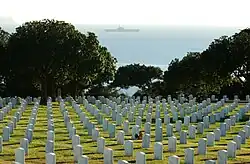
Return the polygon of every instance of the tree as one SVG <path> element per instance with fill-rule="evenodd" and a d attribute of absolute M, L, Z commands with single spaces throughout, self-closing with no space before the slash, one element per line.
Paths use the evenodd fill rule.
<path fill-rule="evenodd" d="M 114 80 L 115 72 L 116 74 L 116 69 L 117 59 L 113 57 L 106 47 L 100 46 L 99 47 L 99 53 L 101 54 L 102 60 L 102 65 L 103 66 L 99 67 L 99 70 L 97 78 L 93 81 L 92 85 L 94 86 L 99 85 L 104 85 L 104 83 L 108 84 L 108 85 Z"/>
<path fill-rule="evenodd" d="M 218 68 L 220 68 L 219 65 L 214 66 L 210 63 L 214 53 L 210 54 L 209 50 L 201 53 L 197 52 L 190 52 L 185 55 L 182 60 L 176 59 L 171 62 L 169 66 L 167 71 L 164 72 L 164 80 L 166 88 L 169 94 L 175 94 L 180 92 L 184 92 L 185 94 L 189 94 L 207 97 L 210 94 L 214 94 L 219 92 L 222 86 L 230 82 L 230 76 L 227 74 L 222 74 Z M 218 57 L 219 59 L 222 57 Z M 220 62 L 217 63 L 221 64 Z M 209 60 L 204 60 L 207 59 Z"/>
<path fill-rule="evenodd" d="M 152 85 L 143 92 L 147 95 L 151 95 L 149 96 L 155 97 L 161 95 L 166 95 L 164 89 L 165 89 L 164 86 L 164 82 L 162 81 L 157 81 L 153 83 L 152 84 Z"/>
<path fill-rule="evenodd" d="M 250 29 L 248 28 L 247 28 L 238 33 L 234 34 L 231 38 L 230 51 L 229 56 L 231 60 L 225 64 L 230 64 L 231 68 L 229 71 L 240 81 L 245 88 L 248 93 L 250 90 Z"/>
<path fill-rule="evenodd" d="M 139 64 L 131 64 L 125 66 L 119 67 L 115 75 L 115 79 L 112 85 L 116 87 L 127 88 L 132 86 L 136 86 L 142 89 L 148 88 L 152 83 L 153 81 L 158 79 L 162 79 L 162 70 L 158 67 L 141 65 Z"/>
<path fill-rule="evenodd" d="M 108 83 L 112 80 L 113 80 L 116 68 L 116 64 L 117 60 L 113 57 L 106 47 L 104 47 L 100 45 L 96 35 L 93 33 L 89 32 L 85 38 L 84 45 L 84 51 L 83 53 L 79 53 L 76 57 L 71 60 L 70 68 L 71 72 L 70 76 L 68 76 L 70 81 L 68 85 L 70 85 L 73 90 L 71 91 L 73 95 L 79 95 L 79 92 L 83 90 L 84 89 L 89 89 L 94 88 L 98 85 L 100 88 L 105 82 Z"/>
<path fill-rule="evenodd" d="M 7 44 L 9 39 L 10 35 L 9 33 L 5 31 L 0 27 L 0 47 L 6 47 Z"/>
<path fill-rule="evenodd" d="M 1 63 L 0 68 L 0 83 L 2 83 L 5 79 L 4 80 L 4 75 L 7 73 L 6 70 L 7 65 L 5 61 L 6 61 L 7 57 L 7 48 L 6 50 L 8 42 L 10 35 L 9 33 L 5 31 L 0 27 L 0 59 Z"/>
<path fill-rule="evenodd" d="M 72 24 L 62 21 L 43 19 L 45 20 L 28 22 L 16 28 L 16 32 L 11 35 L 8 46 L 10 73 L 15 76 L 28 75 L 31 77 L 32 84 L 39 86 L 42 92 L 43 102 L 45 101 L 48 96 L 55 96 L 56 92 L 56 88 L 62 88 L 65 84 L 73 83 L 76 87 L 81 82 L 87 85 L 98 76 L 98 69 L 104 61 L 102 56 L 99 52 L 99 43 L 96 37 L 93 33 L 89 33 L 86 35 L 79 32 Z"/>

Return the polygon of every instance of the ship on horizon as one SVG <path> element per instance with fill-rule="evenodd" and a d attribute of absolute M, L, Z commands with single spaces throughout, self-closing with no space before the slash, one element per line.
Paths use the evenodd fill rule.
<path fill-rule="evenodd" d="M 106 32 L 138 32 L 141 30 L 137 29 L 126 29 L 123 27 L 119 26 L 118 28 L 114 29 L 105 29 Z"/>

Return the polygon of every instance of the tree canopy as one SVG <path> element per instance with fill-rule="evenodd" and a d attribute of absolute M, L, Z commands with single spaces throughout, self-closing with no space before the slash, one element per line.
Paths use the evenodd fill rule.
<path fill-rule="evenodd" d="M 188 95 L 191 94 L 200 97 L 206 97 L 212 94 L 225 94 L 229 93 L 230 95 L 239 93 L 240 94 L 244 94 L 250 91 L 250 50 L 250 29 L 245 29 L 231 36 L 222 36 L 217 39 L 214 39 L 208 47 L 202 52 L 189 52 L 181 59 L 175 58 L 169 63 L 168 68 L 163 75 L 163 82 L 158 82 L 151 86 L 144 88 L 144 93 L 154 95 L 158 94 L 163 95 L 183 93 Z M 115 77 L 114 85 L 123 87 L 136 86 L 141 88 L 148 85 L 148 82 L 151 82 L 153 78 L 161 77 L 160 71 L 158 71 L 160 76 L 151 76 L 158 74 L 151 71 L 144 66 L 140 66 L 138 63 L 134 65 L 129 65 L 119 68 Z"/>
<path fill-rule="evenodd" d="M 152 84 L 153 80 L 162 79 L 162 70 L 158 67 L 141 65 L 139 64 L 132 64 L 128 65 L 119 67 L 115 75 L 115 79 L 112 85 L 116 87 L 118 87 L 127 88 L 132 86 L 136 86 L 140 88 L 147 88 Z"/>
<path fill-rule="evenodd" d="M 199 95 L 203 96 L 211 94 L 219 94 L 225 86 L 230 86 L 233 84 L 239 83 L 245 86 L 245 90 L 246 88 L 249 92 L 249 61 L 250 35 L 249 29 L 245 29 L 240 32 L 233 35 L 229 37 L 227 36 L 223 36 L 219 38 L 214 40 L 208 47 L 208 48 L 201 52 L 190 52 L 180 60 L 178 59 L 173 60 L 169 65 L 168 70 L 164 72 L 164 80 L 166 87 L 165 89 L 170 93 L 183 92 L 187 94 Z"/>
<path fill-rule="evenodd" d="M 86 88 L 90 87 L 96 81 L 103 83 L 113 78 L 115 70 L 116 60 L 108 51 L 106 48 L 101 46 L 95 34 L 89 32 L 86 34 L 79 32 L 72 24 L 61 21 L 45 19 L 44 20 L 27 22 L 16 28 L 16 31 L 10 35 L 7 46 L 6 61 L 8 66 L 5 70 L 9 70 L 5 73 L 6 85 L 10 87 L 14 85 L 17 78 L 20 84 L 23 82 L 31 85 L 42 92 L 43 97 L 52 96 L 56 96 L 56 88 L 63 88 L 71 84 L 75 86 L 69 90 L 73 94 L 79 93 L 80 87 Z M 28 77 L 24 81 L 20 77 Z"/>

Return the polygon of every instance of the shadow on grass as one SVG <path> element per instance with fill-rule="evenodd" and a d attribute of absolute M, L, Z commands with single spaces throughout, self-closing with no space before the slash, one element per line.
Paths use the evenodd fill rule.
<path fill-rule="evenodd" d="M 11 143 L 3 143 L 3 146 L 8 146 L 19 145 L 21 143 L 19 142 L 13 142 Z"/>
<path fill-rule="evenodd" d="M 1 156 L 8 157 L 6 156 L 10 157 L 13 157 L 13 154 L 3 153 L 5 154 L 0 154 L 0 158 Z"/>
<path fill-rule="evenodd" d="M 40 158 L 35 157 L 31 157 L 29 158 L 25 158 L 25 161 L 34 160 L 40 160 Z"/>
<path fill-rule="evenodd" d="M 72 148 L 59 148 L 54 151 L 56 152 L 63 151 L 72 150 Z"/>

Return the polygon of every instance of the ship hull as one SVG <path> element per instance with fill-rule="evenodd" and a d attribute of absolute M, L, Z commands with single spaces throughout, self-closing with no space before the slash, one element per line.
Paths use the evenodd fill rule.
<path fill-rule="evenodd" d="M 111 29 L 107 29 L 104 31 L 109 32 L 139 32 L 139 29 L 127 29 L 123 30 Z"/>

